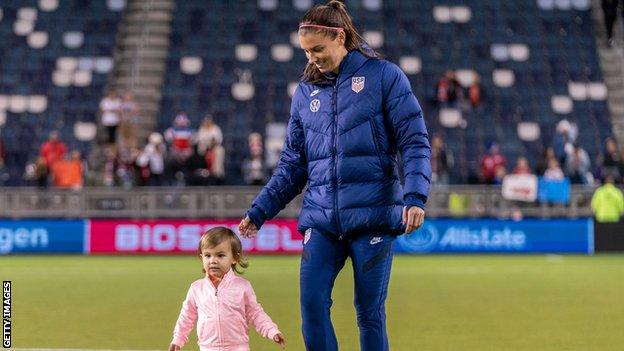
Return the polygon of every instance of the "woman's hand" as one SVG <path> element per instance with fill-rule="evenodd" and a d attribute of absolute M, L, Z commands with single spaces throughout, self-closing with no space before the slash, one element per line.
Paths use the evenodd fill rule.
<path fill-rule="evenodd" d="M 252 238 L 256 236 L 258 232 L 258 228 L 253 224 L 248 216 L 247 216 L 243 219 L 242 219 L 238 227 L 240 235 L 244 237 L 245 238 Z"/>
<path fill-rule="evenodd" d="M 179 351 L 180 349 L 181 348 L 177 345 L 172 343 L 173 344 L 170 344 L 168 351 Z"/>
<path fill-rule="evenodd" d="M 278 344 L 283 348 L 287 347 L 286 346 L 286 343 L 284 337 L 280 332 L 273 337 L 273 341 L 274 341 Z"/>
<path fill-rule="evenodd" d="M 410 233 L 419 228 L 423 224 L 424 220 L 425 214 L 424 210 L 417 206 L 411 206 L 408 211 L 406 205 L 403 209 L 402 218 L 402 222 L 406 227 L 405 233 Z"/>

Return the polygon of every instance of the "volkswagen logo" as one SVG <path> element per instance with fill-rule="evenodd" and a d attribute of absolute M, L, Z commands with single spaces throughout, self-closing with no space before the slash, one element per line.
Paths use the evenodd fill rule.
<path fill-rule="evenodd" d="M 310 102 L 310 110 L 313 112 L 317 112 L 319 110 L 320 106 L 320 101 L 319 99 L 315 99 Z"/>

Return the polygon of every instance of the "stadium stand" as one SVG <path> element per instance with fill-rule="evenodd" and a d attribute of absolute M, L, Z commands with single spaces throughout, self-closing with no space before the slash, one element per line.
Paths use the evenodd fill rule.
<path fill-rule="evenodd" d="M 4 185 L 22 185 L 25 163 L 35 158 L 39 151 L 39 147 L 47 138 L 50 130 L 59 130 L 63 141 L 72 149 L 80 150 L 84 154 L 89 152 L 93 133 L 83 133 L 97 122 L 98 105 L 107 82 L 107 75 L 113 67 L 113 49 L 115 45 L 117 27 L 126 1 L 38 0 L 21 0 L 0 2 L 0 34 L 3 39 L 0 44 L 0 119 L 3 123 L 1 136 L 4 140 L 8 178 Z"/>
<path fill-rule="evenodd" d="M 577 124 L 582 132 L 578 141 L 592 156 L 601 153 L 601 141 L 612 134 L 604 86 L 597 55 L 588 1 L 555 2 L 541 1 L 504 2 L 498 1 L 442 2 L 429 0 L 415 2 L 383 1 L 347 1 L 357 25 L 372 46 L 379 49 L 388 59 L 401 65 L 408 76 L 424 110 L 430 132 L 442 135 L 457 159 L 455 182 L 465 182 L 477 168 L 478 159 L 487 141 L 499 141 L 508 160 L 525 154 L 533 165 L 551 142 L 557 122 L 564 117 Z M 288 118 L 288 88 L 296 80 L 305 64 L 305 57 L 297 47 L 296 30 L 299 19 L 312 1 L 205 2 L 201 1 L 179 1 L 175 10 L 173 31 L 159 124 L 161 129 L 166 128 L 177 111 L 185 110 L 196 125 L 204 113 L 211 112 L 226 132 L 225 147 L 228 153 L 228 172 L 234 174 L 245 156 L 243 148 L 237 148 L 251 132 L 265 133 L 264 126 L 271 122 L 286 122 Z M 448 69 L 455 70 L 462 86 L 466 89 L 474 78 L 473 69 L 479 75 L 486 95 L 484 107 L 477 112 L 460 105 L 450 110 L 464 122 L 453 128 L 445 127 L 435 100 L 435 83 Z M 253 89 L 249 96 L 235 98 L 233 89 L 243 78 L 243 71 L 250 72 Z M 187 71 L 182 63 L 192 58 L 197 63 Z"/>
<path fill-rule="evenodd" d="M 498 141 L 508 161 L 525 154 L 534 166 L 545 148 L 552 144 L 556 124 L 563 118 L 578 124 L 580 145 L 592 156 L 600 154 L 603 140 L 613 132 L 592 24 L 589 0 L 485 1 L 436 1 L 354 0 L 346 2 L 357 25 L 371 44 L 406 72 L 423 108 L 430 133 L 442 135 L 457 161 L 451 181 L 467 183 L 478 170 L 478 161 L 488 141 Z M 185 110 L 194 129 L 208 112 L 224 132 L 227 184 L 244 184 L 240 168 L 247 154 L 246 144 L 250 133 L 259 132 L 265 137 L 273 137 L 265 126 L 284 123 L 288 120 L 289 97 L 305 63 L 305 56 L 298 47 L 296 31 L 299 18 L 314 2 L 310 0 L 206 1 L 176 1 L 160 109 L 155 125 L 160 133 L 169 127 L 178 112 Z M 7 185 L 21 185 L 26 160 L 32 160 L 51 129 L 58 129 L 69 148 L 89 152 L 92 133 L 74 132 L 74 127 L 97 122 L 97 111 L 112 65 L 118 27 L 126 0 L 90 1 L 20 0 L 1 3 L 0 31 L 5 39 L 0 45 L 0 118 L 9 175 Z M 478 74 L 484 93 L 484 105 L 476 110 L 466 102 L 441 107 L 436 99 L 436 82 L 448 70 L 453 70 L 462 88 L 467 88 Z"/>

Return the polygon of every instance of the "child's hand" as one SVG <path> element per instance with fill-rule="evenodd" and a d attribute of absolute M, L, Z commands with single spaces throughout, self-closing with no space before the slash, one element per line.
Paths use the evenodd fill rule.
<path fill-rule="evenodd" d="M 181 348 L 177 345 L 172 343 L 173 344 L 170 344 L 168 351 L 179 351 L 180 349 Z"/>
<path fill-rule="evenodd" d="M 253 224 L 248 216 L 246 216 L 240 223 L 238 227 L 241 235 L 242 236 L 246 238 L 252 238 L 256 236 L 258 231 L 258 228 Z"/>
<path fill-rule="evenodd" d="M 286 346 L 286 343 L 284 338 L 282 334 L 280 332 L 273 337 L 273 340 L 283 348 L 287 347 Z"/>

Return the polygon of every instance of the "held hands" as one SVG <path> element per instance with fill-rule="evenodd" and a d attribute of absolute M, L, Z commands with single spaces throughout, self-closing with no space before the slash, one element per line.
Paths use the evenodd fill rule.
<path fill-rule="evenodd" d="M 181 348 L 177 345 L 172 343 L 173 344 L 170 344 L 168 351 L 179 351 L 180 349 Z"/>
<path fill-rule="evenodd" d="M 404 206 L 402 214 L 402 222 L 406 227 L 405 233 L 409 233 L 408 234 L 417 229 L 423 224 L 425 215 L 425 211 L 417 206 L 411 206 L 408 211 L 407 206 Z"/>
<path fill-rule="evenodd" d="M 245 238 L 253 238 L 257 235 L 258 231 L 258 228 L 253 224 L 248 216 L 247 216 L 243 219 L 242 219 L 238 227 L 240 235 L 244 237 Z"/>
<path fill-rule="evenodd" d="M 282 334 L 280 332 L 273 337 L 273 341 L 280 345 L 282 349 L 286 347 L 286 342 Z"/>

